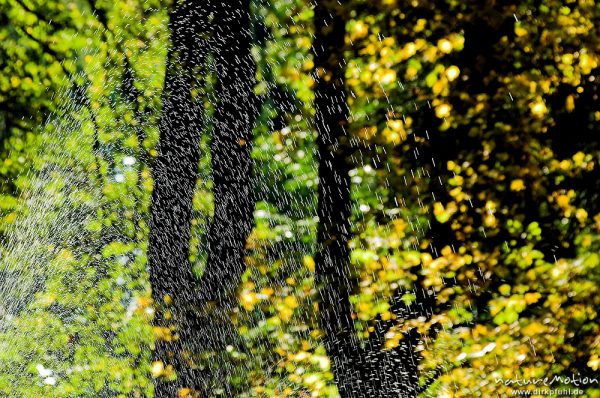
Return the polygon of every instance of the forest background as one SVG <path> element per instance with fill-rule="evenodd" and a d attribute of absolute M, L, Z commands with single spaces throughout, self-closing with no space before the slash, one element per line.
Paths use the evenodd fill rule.
<path fill-rule="evenodd" d="M 569 377 L 593 378 L 600 366 L 599 325 L 600 241 L 599 54 L 600 7 L 591 0 L 476 2 L 413 0 L 346 1 L 254 0 L 248 4 L 249 51 L 255 63 L 256 122 L 246 144 L 254 171 L 242 176 L 254 192 L 251 229 L 244 243 L 244 269 L 232 292 L 236 303 L 225 307 L 235 338 L 217 353 L 204 348 L 191 363 L 203 370 L 219 363 L 223 390 L 212 388 L 211 395 L 326 397 L 344 396 L 344 367 L 332 360 L 331 329 L 323 314 L 351 319 L 351 340 L 377 369 L 364 370 L 364 376 L 405 371 L 417 377 L 412 392 L 437 397 L 509 396 L 516 387 L 497 380 Z M 179 330 L 157 323 L 147 254 L 152 223 L 153 168 L 159 157 L 160 122 L 172 31 L 169 24 L 180 4 L 157 0 L 0 0 L 0 395 L 11 397 L 150 397 L 159 383 L 177 380 L 177 369 L 154 356 L 158 341 L 169 342 Z M 318 200 L 324 154 L 319 132 L 319 94 L 327 82 L 313 43 L 332 33 L 320 24 L 325 15 L 341 27 L 338 72 L 347 109 L 343 157 L 349 184 L 348 264 L 343 277 L 351 314 L 334 313 L 344 307 L 323 309 L 322 296 L 333 284 L 319 277 L 320 230 L 324 228 Z M 201 71 L 204 90 L 190 92 L 208 116 L 200 129 L 198 168 L 192 201 L 188 260 L 194 276 L 201 280 L 209 255 L 215 215 L 214 119 L 219 113 L 217 55 Z M 587 397 L 600 397 L 598 382 L 578 386 Z M 564 379 L 542 389 L 574 386 Z M 395 357 L 408 362 L 407 351 L 412 365 L 399 370 Z M 180 385 L 179 396 L 194 395 L 193 390 Z"/>

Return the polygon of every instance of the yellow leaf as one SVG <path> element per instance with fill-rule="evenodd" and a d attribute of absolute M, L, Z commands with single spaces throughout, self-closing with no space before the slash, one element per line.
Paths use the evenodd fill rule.
<path fill-rule="evenodd" d="M 258 302 L 259 300 L 256 293 L 252 291 L 248 290 L 243 290 L 241 294 L 240 295 L 240 303 L 244 309 L 248 310 L 246 311 L 251 311 Z"/>
<path fill-rule="evenodd" d="M 151 372 L 154 378 L 157 378 L 161 376 L 164 372 L 164 366 L 162 362 L 163 361 L 154 361 L 152 365 Z"/>
<path fill-rule="evenodd" d="M 449 81 L 453 81 L 454 80 L 459 76 L 460 72 L 459 68 L 453 65 L 446 69 L 445 74 Z"/>
<path fill-rule="evenodd" d="M 593 355 L 588 362 L 587 365 L 595 371 L 599 369 L 600 367 L 600 359 L 597 355 Z"/>
<path fill-rule="evenodd" d="M 576 210 L 575 215 L 578 221 L 582 223 L 585 222 L 588 216 L 588 214 L 586 210 L 582 208 L 580 208 Z"/>
<path fill-rule="evenodd" d="M 579 151 L 572 157 L 576 166 L 581 166 L 583 163 L 585 159 L 585 155 L 583 152 Z"/>
<path fill-rule="evenodd" d="M 197 394 L 194 394 L 193 390 L 189 388 L 185 387 L 187 388 L 181 388 L 178 392 L 178 398 L 194 398 L 198 396 Z"/>
<path fill-rule="evenodd" d="M 599 213 L 594 216 L 594 220 L 596 224 L 596 227 L 599 231 L 600 229 L 600 213 Z"/>
<path fill-rule="evenodd" d="M 309 271 L 314 273 L 315 271 L 315 262 L 312 256 L 304 256 L 303 259 L 303 263 L 304 265 Z"/>
<path fill-rule="evenodd" d="M 451 109 L 452 109 L 450 105 L 448 104 L 441 104 L 435 108 L 435 113 L 438 118 L 444 118 L 450 115 Z"/>
<path fill-rule="evenodd" d="M 285 305 L 290 308 L 293 309 L 297 308 L 298 306 L 298 302 L 295 296 L 291 295 L 292 296 L 286 296 L 284 300 Z"/>
<path fill-rule="evenodd" d="M 356 22 L 351 30 L 351 38 L 354 40 L 362 38 L 368 35 L 368 27 L 363 21 L 359 21 L 357 22 Z"/>
<path fill-rule="evenodd" d="M 517 180 L 513 180 L 510 185 L 510 189 L 513 191 L 521 191 L 525 189 L 525 187 L 524 183 L 522 179 L 515 179 Z"/>
<path fill-rule="evenodd" d="M 537 292 L 533 293 L 529 293 L 525 294 L 525 300 L 527 304 L 531 304 L 535 303 L 541 298 L 541 294 Z"/>
<path fill-rule="evenodd" d="M 438 41 L 437 45 L 438 47 L 442 52 L 447 54 L 451 52 L 453 48 L 452 44 L 449 40 L 445 39 L 442 39 Z"/>
<path fill-rule="evenodd" d="M 569 202 L 570 200 L 568 196 L 563 194 L 561 195 L 559 195 L 556 200 L 558 205 L 562 208 L 565 208 L 569 206 Z"/>
<path fill-rule="evenodd" d="M 527 33 L 527 32 L 524 28 L 520 27 L 516 27 L 515 30 L 515 34 L 519 37 L 525 36 Z"/>
<path fill-rule="evenodd" d="M 546 106 L 540 97 L 536 102 L 535 102 L 531 104 L 530 108 L 533 115 L 539 118 L 543 117 L 547 112 L 548 111 Z"/>
<path fill-rule="evenodd" d="M 566 100 L 565 102 L 565 106 L 568 112 L 572 112 L 574 110 L 575 106 L 575 104 L 574 99 L 572 95 L 569 95 Z"/>

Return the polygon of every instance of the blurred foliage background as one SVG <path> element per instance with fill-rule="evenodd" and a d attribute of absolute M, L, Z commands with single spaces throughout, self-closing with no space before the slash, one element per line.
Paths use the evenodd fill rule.
<path fill-rule="evenodd" d="M 600 366 L 599 308 L 600 256 L 599 40 L 600 8 L 591 0 L 504 1 L 354 0 L 343 3 L 347 13 L 345 76 L 351 115 L 349 132 L 352 145 L 352 270 L 356 285 L 352 298 L 357 333 L 367 340 L 376 321 L 388 321 L 384 348 L 392 350 L 412 327 L 428 337 L 419 346 L 422 375 L 441 367 L 441 375 L 421 396 L 456 397 L 510 396 L 512 388 L 496 381 L 500 378 L 530 378 L 577 375 L 593 377 Z M 166 376 L 150 362 L 153 341 L 162 336 L 149 325 L 153 313 L 145 257 L 152 163 L 158 136 L 157 124 L 169 36 L 168 25 L 169 0 L 0 0 L 0 221 L 2 274 L 0 315 L 0 395 L 10 397 L 151 397 L 153 378 Z M 314 274 L 317 168 L 314 124 L 312 62 L 313 6 L 306 0 L 255 0 L 252 18 L 261 113 L 255 129 L 254 151 L 257 206 L 244 279 L 238 290 L 239 306 L 232 316 L 244 341 L 245 349 L 229 351 L 232 366 L 243 366 L 248 377 L 235 381 L 247 397 L 337 397 L 316 314 Z M 198 275 L 202 272 L 206 244 L 205 233 L 212 214 L 209 138 L 207 131 L 199 170 L 190 258 Z M 400 319 L 391 308 L 395 299 L 410 304 L 422 290 L 434 292 L 439 310 L 427 319 Z M 590 397 L 600 396 L 598 384 L 579 387 Z"/>

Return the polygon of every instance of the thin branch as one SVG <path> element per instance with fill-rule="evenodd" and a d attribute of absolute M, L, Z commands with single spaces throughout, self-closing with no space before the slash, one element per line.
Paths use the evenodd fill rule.
<path fill-rule="evenodd" d="M 45 21 L 45 17 L 36 10 L 28 6 L 21 0 L 12 0 L 14 1 L 18 4 L 26 11 L 34 15 L 41 21 Z"/>
<path fill-rule="evenodd" d="M 432 376 L 426 380 L 426 382 L 422 385 L 418 387 L 417 391 L 417 395 L 422 393 L 428 389 L 441 375 L 443 373 L 443 369 L 442 365 L 438 365 L 435 369 Z"/>
<path fill-rule="evenodd" d="M 40 46 L 42 50 L 52 56 L 57 63 L 58 63 L 65 74 L 71 83 L 75 83 L 74 77 L 72 73 L 68 71 L 64 65 L 63 60 L 60 54 L 50 47 L 48 43 L 36 37 L 27 31 L 27 30 L 20 27 L 15 28 L 24 34 Z"/>

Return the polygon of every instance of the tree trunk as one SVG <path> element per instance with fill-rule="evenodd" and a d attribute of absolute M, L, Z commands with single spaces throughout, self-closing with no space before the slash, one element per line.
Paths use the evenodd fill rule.
<path fill-rule="evenodd" d="M 188 258 L 192 212 L 192 203 L 198 172 L 200 153 L 199 141 L 204 122 L 204 109 L 192 96 L 192 89 L 196 87 L 198 70 L 205 62 L 209 44 L 199 36 L 208 32 L 209 9 L 203 1 L 189 1 L 175 6 L 170 16 L 171 44 L 168 55 L 163 98 L 163 107 L 159 124 L 160 136 L 157 149 L 158 154 L 152 169 L 154 184 L 151 205 L 151 216 L 148 249 L 148 264 L 153 298 L 156 310 L 154 321 L 155 330 L 161 331 L 157 337 L 154 354 L 153 371 L 155 378 L 155 397 L 177 397 L 181 390 L 187 388 L 195 390 L 200 380 L 200 376 L 191 355 L 199 338 L 196 315 L 193 307 L 197 300 L 197 294 L 194 288 L 194 279 Z M 175 373 L 176 380 L 172 380 Z"/>
<path fill-rule="evenodd" d="M 319 163 L 318 211 L 319 223 L 317 240 L 318 248 L 315 258 L 316 281 L 319 291 L 319 317 L 324 336 L 325 347 L 332 363 L 332 369 L 341 397 L 350 397 L 360 390 L 361 379 L 354 369 L 353 362 L 359 349 L 358 341 L 355 336 L 350 300 L 350 260 L 348 244 L 350 233 L 350 218 L 351 211 L 349 166 L 346 158 L 348 114 L 344 84 L 343 54 L 345 43 L 345 21 L 342 8 L 335 0 L 320 0 L 315 9 L 315 37 L 313 45 L 314 57 L 314 76 L 316 83 L 314 104 Z"/>
<path fill-rule="evenodd" d="M 157 309 L 154 324 L 165 338 L 157 338 L 153 365 L 157 374 L 163 368 L 162 375 L 155 380 L 155 397 L 175 397 L 187 390 L 191 396 L 233 395 L 230 379 L 233 367 L 226 364 L 227 345 L 237 345 L 237 334 L 228 315 L 235 304 L 235 290 L 244 271 L 245 242 L 252 228 L 254 201 L 252 181 L 251 140 L 257 105 L 253 91 L 255 83 L 255 69 L 250 50 L 249 16 L 250 0 L 236 0 L 225 3 L 207 2 L 188 2 L 177 6 L 171 16 L 172 47 L 169 53 L 157 159 L 152 171 L 155 183 L 152 199 L 151 222 L 148 257 L 154 299 Z M 214 214 L 208 235 L 209 246 L 207 263 L 202 277 L 195 281 L 188 261 L 192 206 L 200 155 L 199 140 L 205 117 L 202 104 L 192 98 L 192 89 L 196 89 L 201 99 L 206 92 L 198 86 L 195 77 L 199 68 L 205 65 L 209 54 L 213 55 L 217 81 L 214 99 L 214 127 L 211 147 L 213 174 Z M 205 357 L 201 364 L 209 367 L 201 371 L 198 356 Z M 176 381 L 168 381 L 172 369 L 177 376 Z"/>
<path fill-rule="evenodd" d="M 231 312 L 237 304 L 235 293 L 245 269 L 246 241 L 253 226 L 254 198 L 253 171 L 251 155 L 252 131 L 257 113 L 257 100 L 254 94 L 255 78 L 255 65 L 250 52 L 251 45 L 250 24 L 250 0 L 233 0 L 221 4 L 216 19 L 218 41 L 214 58 L 217 80 L 215 103 L 214 127 L 211 146 L 214 207 L 214 215 L 208 234 L 208 258 L 200 283 L 201 298 L 205 305 L 201 325 L 203 337 L 202 351 L 212 354 L 209 384 L 217 384 L 222 387 L 224 396 L 234 396 L 235 392 L 228 379 L 243 377 L 243 368 L 231 365 L 227 347 L 239 349 L 241 345 L 237 331 L 231 320 Z"/>
<path fill-rule="evenodd" d="M 201 280 L 203 288 L 203 298 L 210 301 L 219 301 L 235 289 L 244 270 L 245 243 L 253 225 L 253 215 L 254 203 L 251 151 L 252 131 L 257 112 L 257 102 L 253 91 L 255 84 L 255 65 L 250 53 L 251 39 L 249 29 L 249 0 L 234 0 L 221 4 L 218 23 L 219 29 L 217 50 L 215 54 L 215 65 L 218 82 L 216 92 L 214 127 L 211 146 L 214 204 L 214 214 L 209 233 L 209 254 L 205 270 Z"/>
<path fill-rule="evenodd" d="M 341 397 L 369 398 L 374 397 L 416 397 L 418 388 L 417 359 L 413 352 L 415 336 L 406 336 L 410 343 L 401 345 L 396 350 L 383 350 L 382 342 L 369 341 L 361 342 L 355 332 L 350 297 L 352 290 L 350 255 L 348 244 L 351 231 L 350 219 L 351 213 L 349 148 L 347 131 L 349 111 L 346 101 L 344 74 L 345 20 L 343 6 L 336 0 L 320 0 L 315 9 L 315 38 L 313 44 L 316 86 L 314 102 L 319 164 L 318 213 L 319 218 L 318 237 L 318 250 L 315 257 L 316 269 L 316 281 L 319 291 L 319 317 L 326 349 L 331 361 L 331 368 Z"/>

